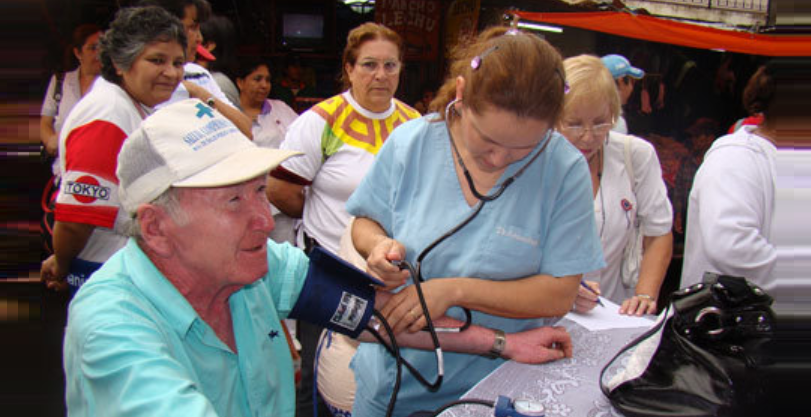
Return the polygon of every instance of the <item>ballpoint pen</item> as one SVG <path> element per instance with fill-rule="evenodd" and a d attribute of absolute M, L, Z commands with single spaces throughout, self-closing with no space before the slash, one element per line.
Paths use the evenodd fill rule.
<path fill-rule="evenodd" d="M 581 281 L 580 284 L 581 286 L 598 297 L 596 301 L 599 305 L 604 307 L 604 305 L 601 300 L 599 295 L 595 290 L 590 287 L 583 281 Z"/>

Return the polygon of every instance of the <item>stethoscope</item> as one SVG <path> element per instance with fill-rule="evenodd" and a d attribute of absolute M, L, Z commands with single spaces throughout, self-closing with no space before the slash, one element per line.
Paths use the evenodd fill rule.
<path fill-rule="evenodd" d="M 444 363 L 442 350 L 436 333 L 450 333 L 463 331 L 470 327 L 473 318 L 469 309 L 462 307 L 465 317 L 465 323 L 460 327 L 445 328 L 445 327 L 436 328 L 433 324 L 421 286 L 424 279 L 421 274 L 422 262 L 431 250 L 469 224 L 481 211 L 485 204 L 499 198 L 504 192 L 544 151 L 551 141 L 552 129 L 548 130 L 542 140 L 543 144 L 537 152 L 513 175 L 504 181 L 495 192 L 485 195 L 479 193 L 455 143 L 450 127 L 450 117 L 453 106 L 461 100 L 455 98 L 445 107 L 445 122 L 448 135 L 453 151 L 462 170 L 468 186 L 473 194 L 479 201 L 470 215 L 431 243 L 417 256 L 415 265 L 411 265 L 408 261 L 395 261 L 394 264 L 402 269 L 409 269 L 427 325 L 423 330 L 430 333 L 437 360 L 437 379 L 432 383 L 428 382 L 411 364 L 401 357 L 394 336 L 390 337 L 391 346 L 383 342 L 382 337 L 375 332 L 371 332 L 381 343 L 397 360 L 397 373 L 395 385 L 389 405 L 391 411 L 395 402 L 401 379 L 401 372 L 400 365 L 404 365 L 417 380 L 433 392 L 437 391 L 441 385 L 444 374 Z M 391 330 L 382 316 L 375 314 L 391 336 Z"/>

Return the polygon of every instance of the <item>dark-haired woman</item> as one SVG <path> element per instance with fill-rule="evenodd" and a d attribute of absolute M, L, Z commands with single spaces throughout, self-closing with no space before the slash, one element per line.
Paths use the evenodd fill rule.
<path fill-rule="evenodd" d="M 771 238 L 775 199 L 776 128 L 770 116 L 775 87 L 774 78 L 764 65 L 750 79 L 743 93 L 744 106 L 750 114 L 763 113 L 763 122 L 756 126 L 744 126 L 732 134 L 717 139 L 706 153 L 702 164 L 698 170 L 689 196 L 684 260 L 681 286 L 685 287 L 702 281 L 705 271 L 744 277 L 768 291 L 772 289 L 776 281 L 772 274 L 777 258 L 777 252 Z"/>
<path fill-rule="evenodd" d="M 74 29 L 71 50 L 72 55 L 79 62 L 78 67 L 61 75 L 61 87 L 56 75 L 52 76 L 42 106 L 40 124 L 40 133 L 41 141 L 47 153 L 51 156 L 55 156 L 58 146 L 58 135 L 68 115 L 79 99 L 89 91 L 101 70 L 101 66 L 98 56 L 98 45 L 101 31 L 98 26 L 90 24 L 83 24 Z M 54 164 L 54 174 L 58 174 L 58 164 Z"/>
<path fill-rule="evenodd" d="M 269 66 L 265 63 L 257 62 L 243 64 L 237 73 L 236 78 L 240 93 L 238 102 L 242 110 L 252 121 L 252 127 L 253 139 L 256 144 L 263 147 L 278 148 L 284 139 L 289 126 L 295 121 L 298 116 L 294 110 L 281 100 L 267 99 L 272 87 Z"/>
<path fill-rule="evenodd" d="M 55 223 L 53 235 L 54 254 L 43 262 L 41 275 L 51 288 L 63 289 L 67 284 L 73 294 L 101 264 L 127 242 L 123 232 L 131 220 L 120 208 L 116 170 L 117 155 L 128 135 L 136 129 L 156 105 L 169 99 L 182 79 L 185 60 L 186 37 L 181 22 L 160 7 L 122 9 L 100 41 L 101 75 L 90 92 L 74 107 L 59 136 L 59 164 L 63 175 L 55 210 Z"/>
<path fill-rule="evenodd" d="M 261 62 L 255 61 L 244 63 L 238 71 L 236 80 L 239 88 L 239 103 L 242 110 L 252 121 L 253 142 L 260 146 L 278 149 L 283 140 L 288 129 L 298 116 L 294 110 L 281 100 L 267 99 L 271 89 L 271 76 L 268 65 Z M 288 242 L 295 245 L 295 229 L 296 219 L 283 213 L 275 206 L 271 205 L 271 210 L 274 218 L 275 226 L 270 236 L 276 242 Z"/>
<path fill-rule="evenodd" d="M 587 165 L 581 154 L 554 129 L 562 110 L 565 82 L 561 57 L 553 47 L 536 36 L 501 27 L 488 29 L 473 43 L 457 51 L 448 77 L 431 106 L 440 112 L 406 123 L 394 131 L 381 149 L 371 169 L 347 203 L 347 211 L 357 217 L 353 226 L 353 243 L 373 274 L 404 284 L 381 311 L 397 333 L 420 331 L 427 323 L 413 284 L 405 285 L 408 274 L 390 262 L 404 259 L 413 264 L 429 246 L 421 265 L 426 303 L 432 317 L 446 315 L 463 320 L 459 306 L 473 310 L 472 323 L 509 333 L 544 326 L 571 310 L 582 274 L 604 266 L 595 227 Z M 502 338 L 496 333 L 490 353 L 495 359 L 472 355 L 445 355 L 443 384 L 435 393 L 412 378 L 403 378 L 394 415 L 405 416 L 417 410 L 431 410 L 456 399 L 502 363 Z M 362 343 L 352 362 L 357 384 L 352 415 L 362 417 L 384 415 L 395 380 L 396 361 L 381 345 Z M 401 348 L 401 355 L 425 375 L 436 373 L 434 353 Z M 554 359 L 565 357 L 552 346 L 544 347 Z"/>

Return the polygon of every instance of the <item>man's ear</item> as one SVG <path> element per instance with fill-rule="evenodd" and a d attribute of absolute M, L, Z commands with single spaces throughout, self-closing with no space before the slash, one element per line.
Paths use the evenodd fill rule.
<path fill-rule="evenodd" d="M 138 208 L 137 213 L 142 242 L 150 251 L 159 256 L 168 257 L 172 256 L 173 248 L 170 239 L 169 231 L 173 221 L 170 215 L 162 207 L 151 204 L 143 204 Z"/>

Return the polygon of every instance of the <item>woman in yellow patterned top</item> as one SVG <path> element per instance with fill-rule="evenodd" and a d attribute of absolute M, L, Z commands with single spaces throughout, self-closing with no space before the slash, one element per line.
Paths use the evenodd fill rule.
<path fill-rule="evenodd" d="M 268 196 L 271 202 L 287 215 L 303 219 L 297 238 L 297 244 L 308 252 L 314 246 L 321 246 L 334 253 L 338 253 L 340 238 L 350 221 L 350 216 L 344 208 L 346 202 L 372 164 L 378 151 L 393 129 L 402 123 L 421 116 L 416 110 L 394 98 L 402 68 L 403 46 L 399 35 L 385 26 L 374 23 L 365 23 L 349 32 L 342 60 L 342 79 L 345 91 L 318 104 L 301 115 L 290 127 L 280 148 L 302 151 L 304 155 L 288 160 L 272 173 L 268 185 Z M 312 359 L 321 329 L 300 322 L 296 334 L 302 345 L 302 383 L 298 398 L 299 411 L 311 414 L 312 376 Z"/>

